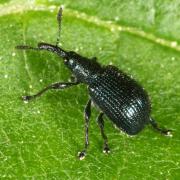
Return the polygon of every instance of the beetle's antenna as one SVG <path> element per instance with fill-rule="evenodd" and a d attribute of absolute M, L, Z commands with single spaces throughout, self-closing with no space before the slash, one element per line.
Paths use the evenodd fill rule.
<path fill-rule="evenodd" d="M 19 45 L 14 48 L 18 49 L 29 50 L 27 49 L 31 50 L 37 50 L 37 51 L 41 50 L 38 46 L 37 48 L 25 45 Z"/>
<path fill-rule="evenodd" d="M 56 42 L 56 46 L 58 46 L 60 39 L 61 29 L 61 25 L 62 17 L 63 7 L 61 6 L 59 10 L 57 15 L 58 27 L 58 34 Z"/>

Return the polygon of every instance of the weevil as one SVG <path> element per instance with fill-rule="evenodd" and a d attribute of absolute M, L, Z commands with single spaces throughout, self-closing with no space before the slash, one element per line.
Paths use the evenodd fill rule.
<path fill-rule="evenodd" d="M 26 45 L 20 45 L 15 48 L 25 50 L 33 50 L 40 51 L 42 50 L 49 51 L 58 55 L 63 60 L 64 64 L 72 73 L 72 75 L 75 77 L 73 82 L 57 82 L 50 85 L 41 90 L 37 94 L 25 96 L 21 97 L 24 101 L 28 101 L 38 97 L 45 93 L 47 90 L 54 89 L 64 89 L 72 87 L 82 83 L 86 84 L 88 89 L 89 94 L 89 98 L 84 110 L 85 128 L 85 142 L 84 149 L 77 154 L 80 160 L 84 158 L 86 154 L 89 143 L 88 133 L 89 129 L 89 124 L 91 113 L 91 106 L 93 102 L 100 110 L 100 113 L 97 118 L 97 123 L 100 129 L 101 134 L 104 142 L 103 149 L 103 153 L 109 153 L 110 151 L 108 143 L 108 139 L 104 131 L 104 120 L 103 116 L 106 115 L 109 119 L 115 126 L 129 135 L 135 135 L 139 133 L 147 124 L 151 124 L 154 129 L 165 135 L 171 135 L 171 130 L 164 129 L 159 127 L 157 122 L 150 116 L 151 112 L 151 105 L 148 94 L 140 84 L 125 73 L 120 70 L 116 67 L 111 65 L 103 66 L 97 62 L 97 58 L 87 58 L 80 55 L 75 52 L 71 51 L 67 51 L 62 48 L 58 46 L 60 38 L 61 29 L 62 13 L 62 8 L 60 8 L 58 12 L 57 18 L 58 24 L 58 35 L 55 46 L 51 44 L 45 43 L 38 43 L 38 47 L 33 47 Z"/>

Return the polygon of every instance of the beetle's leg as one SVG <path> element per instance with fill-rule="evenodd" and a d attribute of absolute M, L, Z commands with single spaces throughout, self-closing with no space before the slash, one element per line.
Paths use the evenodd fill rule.
<path fill-rule="evenodd" d="M 98 125 L 100 129 L 102 137 L 103 137 L 104 141 L 104 147 L 103 152 L 106 153 L 110 153 L 110 150 L 108 144 L 108 140 L 106 134 L 104 132 L 104 122 L 103 117 L 104 113 L 102 112 L 98 115 L 97 119 Z"/>
<path fill-rule="evenodd" d="M 24 101 L 28 101 L 40 96 L 48 90 L 51 89 L 63 89 L 68 88 L 75 85 L 79 84 L 79 82 L 69 82 L 65 83 L 61 82 L 56 82 L 58 83 L 54 83 L 46 87 L 40 91 L 36 94 L 29 96 L 22 96 L 22 98 Z"/>
<path fill-rule="evenodd" d="M 78 153 L 79 158 L 80 160 L 84 159 L 84 158 L 86 154 L 87 148 L 89 144 L 88 131 L 89 126 L 89 122 L 91 114 L 91 99 L 89 99 L 85 107 L 84 113 L 85 125 L 85 145 L 84 150 Z"/>
<path fill-rule="evenodd" d="M 172 136 L 171 131 L 172 130 L 164 129 L 159 127 L 158 124 L 154 119 L 150 118 L 150 123 L 154 129 L 155 129 L 160 132 L 160 133 L 165 135 L 168 136 Z"/>

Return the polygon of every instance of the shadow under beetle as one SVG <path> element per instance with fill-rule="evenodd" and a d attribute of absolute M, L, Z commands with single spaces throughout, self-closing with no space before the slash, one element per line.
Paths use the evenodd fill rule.
<path fill-rule="evenodd" d="M 50 89 L 65 89 L 77 85 L 81 83 L 87 84 L 90 97 L 86 105 L 84 110 L 85 122 L 85 145 L 84 149 L 78 155 L 80 160 L 84 158 L 86 154 L 87 148 L 89 144 L 88 133 L 90 116 L 91 114 L 91 104 L 92 102 L 100 108 L 101 112 L 97 118 L 97 122 L 101 132 L 102 137 L 104 141 L 104 146 L 103 153 L 109 153 L 110 151 L 108 144 L 108 140 L 106 135 L 104 132 L 104 124 L 103 115 L 105 115 L 120 129 L 129 135 L 135 135 L 139 133 L 146 125 L 150 123 L 154 129 L 165 135 L 171 135 L 170 130 L 163 129 L 159 128 L 158 124 L 154 119 L 150 117 L 151 107 L 150 101 L 148 96 L 145 90 L 134 80 L 116 67 L 108 65 L 109 66 L 102 66 L 97 62 L 95 58 L 90 59 L 82 56 L 72 51 L 67 51 L 57 46 L 59 42 L 60 36 L 61 26 L 62 12 L 62 8 L 60 8 L 57 17 L 59 29 L 58 32 L 58 37 L 55 46 L 47 43 L 38 43 L 38 47 L 35 48 L 30 46 L 22 45 L 16 47 L 17 49 L 28 50 L 46 50 L 52 52 L 56 54 L 63 59 L 64 63 L 72 72 L 75 78 L 74 82 L 60 82 L 54 83 L 48 86 L 36 94 L 29 96 L 24 96 L 21 98 L 25 101 L 28 101 L 40 96 L 45 92 Z"/>

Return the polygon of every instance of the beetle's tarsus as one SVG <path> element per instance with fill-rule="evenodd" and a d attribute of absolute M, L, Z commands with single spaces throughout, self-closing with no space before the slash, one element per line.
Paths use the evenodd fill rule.
<path fill-rule="evenodd" d="M 104 150 L 103 148 L 103 153 L 108 154 L 110 153 L 110 149 L 109 149 L 108 145 L 105 145 Z"/>
<path fill-rule="evenodd" d="M 21 97 L 23 101 L 27 101 L 27 102 L 31 100 L 33 97 L 34 96 L 23 96 Z"/>
<path fill-rule="evenodd" d="M 162 129 L 162 134 L 166 136 L 172 137 L 173 136 L 172 131 L 173 130 L 168 130 L 164 129 L 163 131 Z"/>
<path fill-rule="evenodd" d="M 79 160 L 83 160 L 85 158 L 86 154 L 85 150 L 84 150 L 80 152 L 78 152 L 78 154 Z"/>

